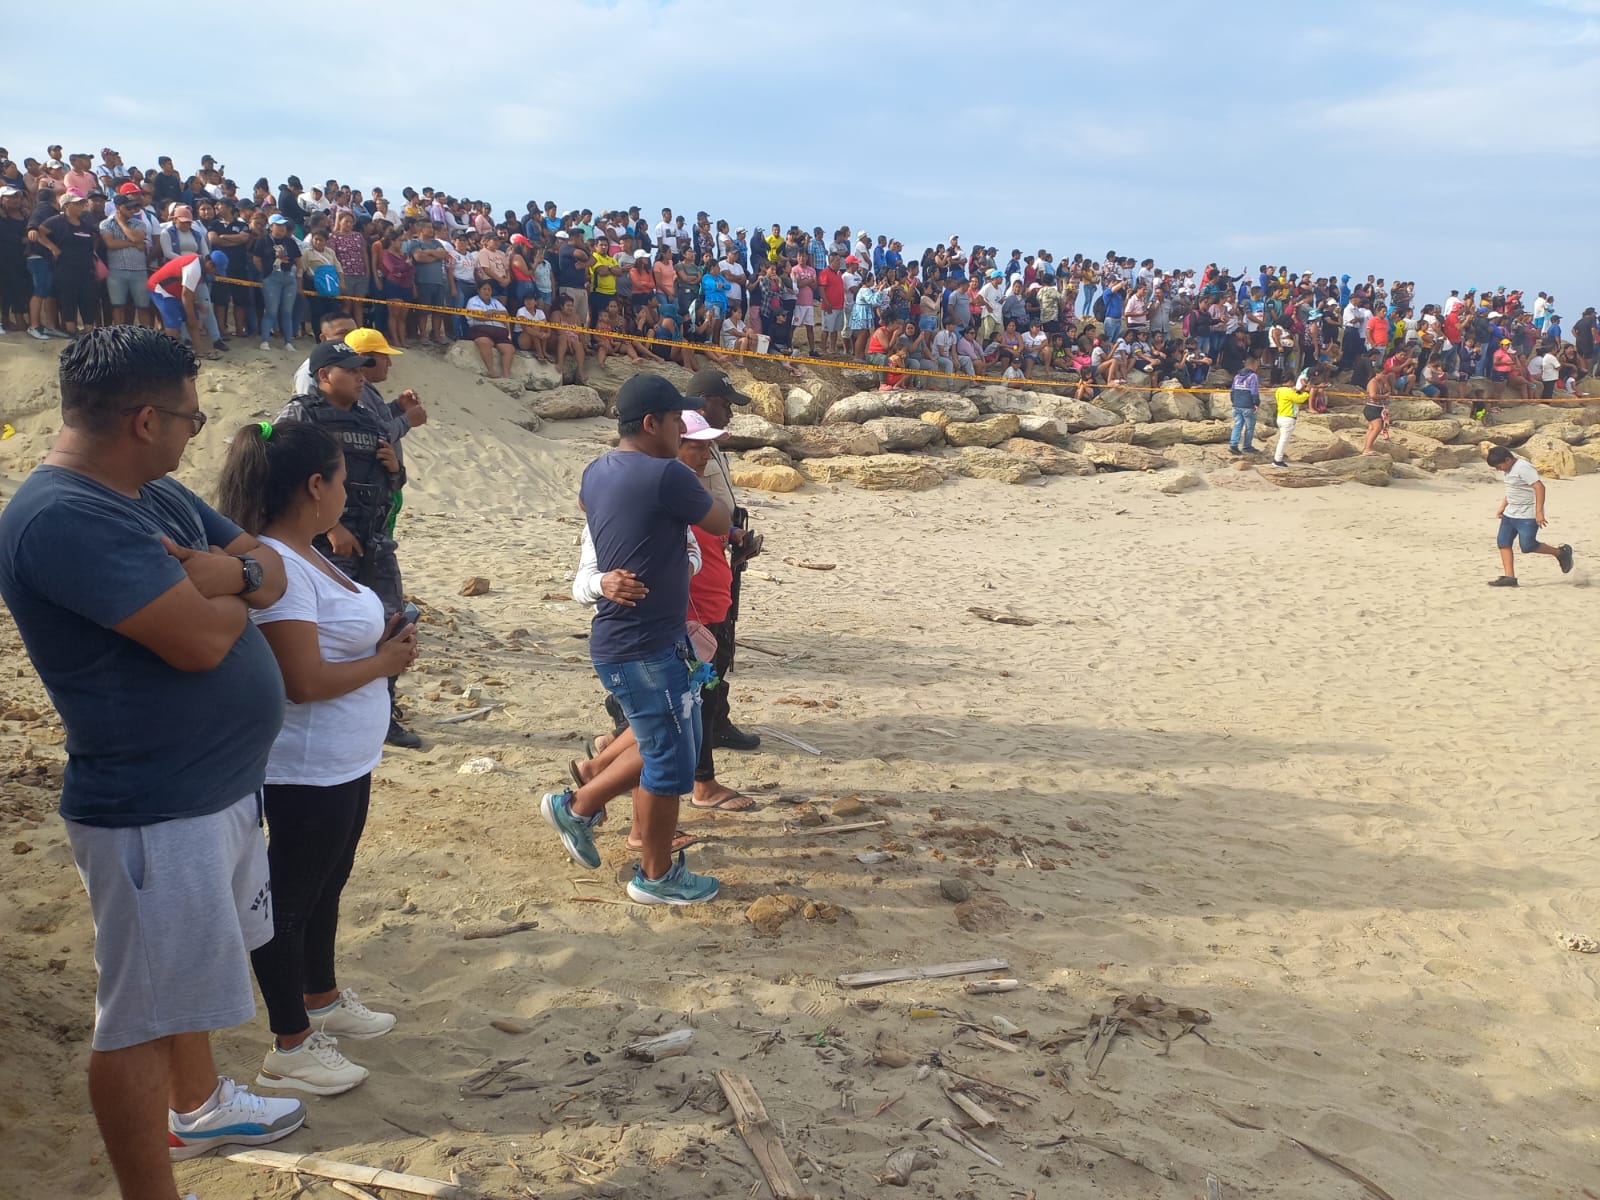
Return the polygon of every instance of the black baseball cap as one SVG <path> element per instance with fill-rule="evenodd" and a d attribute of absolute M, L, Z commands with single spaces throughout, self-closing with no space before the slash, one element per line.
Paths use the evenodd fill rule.
<path fill-rule="evenodd" d="M 696 397 L 724 398 L 735 404 L 746 405 L 752 403 L 751 398 L 736 390 L 729 376 L 721 368 L 708 367 L 695 372 L 687 388 L 687 395 Z"/>
<path fill-rule="evenodd" d="M 665 377 L 651 373 L 640 373 L 632 376 L 619 388 L 615 400 L 618 422 L 637 421 L 648 415 L 677 411 L 702 409 L 704 405 L 698 396 L 685 396 Z"/>
<path fill-rule="evenodd" d="M 310 352 L 309 369 L 314 378 L 323 368 L 336 367 L 354 370 L 375 365 L 375 358 L 370 355 L 361 355 L 342 341 L 330 341 L 320 343 Z"/>

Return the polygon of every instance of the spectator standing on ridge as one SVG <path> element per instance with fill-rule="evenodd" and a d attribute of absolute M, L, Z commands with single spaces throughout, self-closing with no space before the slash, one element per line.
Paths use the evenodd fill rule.
<path fill-rule="evenodd" d="M 62 428 L 47 456 L 0 511 L 0 592 L 66 729 L 67 763 L 60 806 L 72 852 L 93 911 L 98 984 L 89 1078 L 89 1096 L 123 1196 L 175 1197 L 171 1163 L 228 1143 L 265 1144 L 293 1133 L 305 1120 L 301 1103 L 255 1096 L 215 1072 L 208 1031 L 244 1023 L 255 1012 L 247 956 L 272 937 L 271 899 L 259 804 L 267 757 L 283 719 L 284 687 L 268 647 L 247 616 L 283 595 L 284 571 L 279 557 L 169 477 L 204 421 L 195 388 L 196 363 L 189 349 L 147 327 L 116 326 L 90 331 L 61 355 Z"/>

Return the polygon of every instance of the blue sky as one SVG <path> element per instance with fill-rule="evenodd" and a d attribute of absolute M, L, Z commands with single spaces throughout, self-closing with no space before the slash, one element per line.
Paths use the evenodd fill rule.
<path fill-rule="evenodd" d="M 848 225 L 898 237 L 914 249 L 958 232 L 964 245 L 1155 257 L 1162 266 L 1273 265 L 1418 280 L 1420 299 L 1441 299 L 1451 287 L 1504 285 L 1553 292 L 1570 323 L 1585 304 L 1600 303 L 1600 0 L 1406 0 L 1154 2 L 1122 7 L 1068 3 L 903 4 L 811 0 L 785 21 L 774 7 L 712 0 L 542 0 L 536 5 L 484 2 L 457 20 L 440 5 L 391 0 L 335 19 L 326 31 L 289 16 L 265 24 L 258 6 L 214 6 L 144 24 L 146 32 L 201 28 L 200 86 L 179 86 L 169 67 L 128 70 L 130 47 L 99 34 L 74 41 L 74 77 L 98 81 L 72 96 L 51 54 L 13 55 L 1 141 L 18 160 L 54 141 L 95 151 L 109 143 L 141 167 L 170 152 L 187 171 L 210 151 L 244 187 L 260 175 L 399 187 L 432 185 L 520 210 L 528 198 L 570 207 L 705 210 L 736 225 Z M 44 47 L 59 38 L 59 15 L 33 5 L 7 15 L 15 46 Z M 75 6 L 83 28 L 106 31 L 110 5 Z"/>

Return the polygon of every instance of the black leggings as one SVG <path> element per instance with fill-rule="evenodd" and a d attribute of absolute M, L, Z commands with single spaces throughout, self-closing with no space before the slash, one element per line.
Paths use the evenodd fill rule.
<path fill-rule="evenodd" d="M 336 989 L 334 954 L 341 890 L 348 879 L 369 809 L 371 774 L 331 787 L 268 785 L 264 788 L 274 927 L 274 940 L 252 953 L 252 965 L 268 1011 L 271 1031 L 279 1035 L 298 1034 L 310 1026 L 303 997 Z"/>
<path fill-rule="evenodd" d="M 715 636 L 717 645 L 712 664 L 720 680 L 716 687 L 702 691 L 702 747 L 695 774 L 697 782 L 715 779 L 714 741 L 717 735 L 724 731 L 730 721 L 729 685 L 726 678 L 733 665 L 735 650 L 735 616 L 731 613 L 724 621 L 709 624 L 705 627 Z"/>

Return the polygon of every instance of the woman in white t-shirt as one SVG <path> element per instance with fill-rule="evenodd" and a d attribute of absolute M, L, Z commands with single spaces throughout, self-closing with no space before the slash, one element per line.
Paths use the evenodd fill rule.
<path fill-rule="evenodd" d="M 386 680 L 415 663 L 416 630 L 399 615 L 386 625 L 381 601 L 372 590 L 353 582 L 313 548 L 312 540 L 336 525 L 345 507 L 345 465 L 335 438 L 313 424 L 260 422 L 235 433 L 220 479 L 218 508 L 280 553 L 288 584 L 279 602 L 251 613 L 279 663 L 289 704 L 268 761 L 264 801 L 269 837 L 274 939 L 251 956 L 275 1039 L 258 1076 L 263 1086 L 331 1095 L 356 1087 L 369 1073 L 340 1054 L 335 1037 L 369 1038 L 387 1033 L 396 1017 L 372 1011 L 335 981 L 334 952 L 340 899 L 367 816 L 372 772 L 381 758 L 390 712 Z"/>
<path fill-rule="evenodd" d="M 465 304 L 470 313 L 467 319 L 467 336 L 477 347 L 488 375 L 491 379 L 509 376 L 515 352 L 509 329 L 509 323 L 503 319 L 509 315 L 505 306 L 494 294 L 494 285 L 489 279 L 478 282 L 476 294 Z M 496 354 L 500 360 L 497 371 Z"/>

